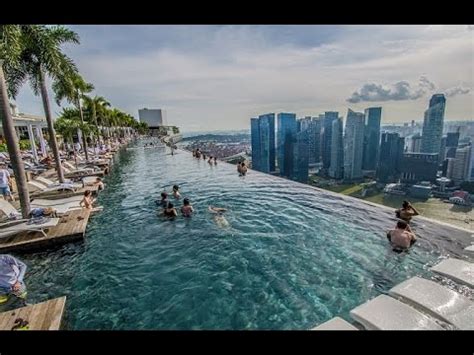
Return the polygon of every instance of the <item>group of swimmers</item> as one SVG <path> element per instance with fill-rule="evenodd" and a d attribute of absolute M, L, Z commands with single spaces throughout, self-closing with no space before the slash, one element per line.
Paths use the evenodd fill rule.
<path fill-rule="evenodd" d="M 193 157 L 200 159 L 206 160 L 206 156 L 199 148 L 192 150 Z M 209 156 L 208 161 L 208 162 L 211 166 L 212 164 L 217 165 L 217 157 L 215 156 Z"/>
<path fill-rule="evenodd" d="M 398 219 L 397 223 L 395 228 L 387 232 L 387 237 L 393 246 L 393 250 L 397 252 L 407 251 L 417 240 L 415 233 L 412 230 L 409 225 L 409 223 L 413 217 L 419 215 L 419 212 L 407 201 L 403 201 L 402 208 L 396 210 L 395 214 Z"/>
<path fill-rule="evenodd" d="M 173 220 L 174 218 L 178 216 L 178 212 L 173 203 L 169 201 L 168 193 L 164 191 L 160 193 L 162 198 L 155 203 L 163 208 L 163 211 L 159 214 Z M 213 213 L 215 222 L 221 227 L 226 227 L 230 225 L 222 214 L 227 211 L 227 209 L 213 206 L 208 207 L 209 212 Z M 191 217 L 195 211 L 193 207 L 190 202 L 189 198 L 183 198 L 183 204 L 180 211 L 183 217 Z M 179 200 L 181 196 L 178 185 L 174 185 L 171 194 L 175 200 Z"/>

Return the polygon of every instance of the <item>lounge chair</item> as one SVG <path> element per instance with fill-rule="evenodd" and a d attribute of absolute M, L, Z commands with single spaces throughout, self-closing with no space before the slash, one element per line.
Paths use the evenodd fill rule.
<path fill-rule="evenodd" d="M 457 282 L 469 286 L 470 288 L 474 288 L 474 264 L 467 261 L 462 260 L 453 258 L 447 258 L 430 269 L 434 272 L 452 279 Z"/>
<path fill-rule="evenodd" d="M 39 176 L 34 180 L 44 185 L 49 188 L 52 187 L 60 186 L 61 185 L 58 181 L 54 181 L 44 177 Z M 66 180 L 65 183 L 73 186 L 73 188 L 79 188 L 83 187 L 83 184 L 77 183 L 73 183 L 72 180 Z"/>
<path fill-rule="evenodd" d="M 21 219 L 22 217 L 21 213 L 15 208 L 7 201 L 3 199 L 0 199 L 0 209 L 8 218 L 15 219 Z"/>
<path fill-rule="evenodd" d="M 45 232 L 46 229 L 56 226 L 59 222 L 60 218 L 43 218 L 38 220 L 42 223 L 34 223 L 35 219 L 24 221 L 25 220 L 7 222 L 0 225 L 0 238 L 5 238 L 23 232 L 41 232 L 46 238 L 47 234 Z"/>
<path fill-rule="evenodd" d="M 413 277 L 392 288 L 389 292 L 391 296 L 396 298 L 419 309 L 424 312 L 452 325 L 461 330 L 474 330 L 474 303 L 466 297 L 435 282 L 418 277 Z"/>
<path fill-rule="evenodd" d="M 32 188 L 33 192 L 39 191 L 43 192 L 60 191 L 65 191 L 63 190 L 70 191 L 75 191 L 78 189 L 71 184 L 62 184 L 55 186 L 53 186 L 49 187 L 38 181 L 32 180 L 34 181 L 28 181 L 28 186 Z"/>
<path fill-rule="evenodd" d="M 345 330 L 358 330 L 358 328 L 357 328 L 348 322 L 343 319 L 339 317 L 335 317 L 323 323 L 316 327 L 311 329 L 312 330 Z"/>
<path fill-rule="evenodd" d="M 350 315 L 354 320 L 362 325 L 366 330 L 444 330 L 434 319 L 403 303 L 391 297 L 384 295 L 379 296 L 361 305 L 350 311 Z"/>

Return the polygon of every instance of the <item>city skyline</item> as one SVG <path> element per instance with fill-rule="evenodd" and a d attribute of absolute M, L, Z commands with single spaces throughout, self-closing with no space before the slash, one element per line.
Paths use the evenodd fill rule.
<path fill-rule="evenodd" d="M 68 26 L 80 34 L 82 45 L 64 49 L 76 62 L 85 79 L 96 86 L 95 94 L 107 97 L 114 105 L 137 117 L 139 109 L 145 107 L 161 108 L 167 111 L 170 124 L 179 126 L 188 132 L 248 128 L 248 117 L 253 117 L 260 112 L 295 112 L 297 117 L 314 116 L 327 111 L 346 112 L 348 108 L 359 112 L 370 106 L 383 106 L 382 124 L 422 120 L 430 95 L 443 92 L 449 100 L 445 114 L 445 121 L 473 119 L 473 54 L 472 37 L 474 33 L 468 26 L 236 26 L 88 26 Z M 42 115 L 41 99 L 33 96 L 29 87 L 25 85 L 16 101 L 21 112 Z M 58 114 L 62 109 L 53 104 L 53 113 Z"/>

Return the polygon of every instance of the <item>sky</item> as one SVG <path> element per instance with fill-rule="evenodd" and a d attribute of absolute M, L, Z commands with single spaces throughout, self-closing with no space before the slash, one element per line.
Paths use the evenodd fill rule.
<path fill-rule="evenodd" d="M 435 93 L 445 93 L 447 97 L 445 120 L 474 120 L 474 26 L 470 25 L 389 25 L 312 25 L 254 26 L 232 25 L 214 26 L 194 25 L 190 26 L 166 25 L 75 25 L 68 27 L 77 32 L 81 41 L 81 45 L 65 45 L 64 50 L 75 62 L 84 78 L 95 85 L 95 94 L 106 97 L 113 105 L 137 117 L 139 108 L 161 108 L 167 111 L 168 123 L 179 126 L 184 131 L 204 131 L 249 128 L 251 117 L 270 112 L 294 112 L 298 117 L 315 116 L 326 111 L 338 111 L 341 117 L 345 117 L 349 108 L 358 112 L 372 106 L 382 106 L 382 123 L 398 123 L 422 119 L 431 95 Z M 16 101 L 21 112 L 42 114 L 41 100 L 33 95 L 28 85 L 24 85 Z M 54 104 L 53 111 L 58 116 L 62 108 Z"/>

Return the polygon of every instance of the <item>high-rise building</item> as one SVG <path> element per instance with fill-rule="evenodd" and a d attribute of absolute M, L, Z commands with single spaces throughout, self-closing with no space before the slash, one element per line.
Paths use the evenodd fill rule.
<path fill-rule="evenodd" d="M 365 109 L 365 120 L 366 120 L 364 136 L 363 159 L 363 170 L 376 170 L 376 164 L 378 159 L 380 143 L 380 131 L 381 121 L 382 107 L 373 107 Z"/>
<path fill-rule="evenodd" d="M 401 162 L 400 172 L 401 170 L 401 181 L 405 183 L 416 183 L 424 181 L 430 181 L 434 182 L 436 180 L 438 168 L 438 153 L 404 153 Z"/>
<path fill-rule="evenodd" d="M 394 182 L 398 180 L 400 175 L 401 160 L 403 156 L 404 148 L 404 138 L 400 137 L 398 133 L 383 133 L 381 137 L 379 160 L 377 167 L 376 178 L 382 182 Z"/>
<path fill-rule="evenodd" d="M 277 136 L 277 143 L 278 147 L 277 152 L 278 164 L 281 176 L 284 176 L 290 178 L 293 169 L 294 151 L 293 146 L 296 140 L 297 126 L 296 115 L 293 113 L 279 113 L 277 116 L 277 127 L 278 131 Z"/>
<path fill-rule="evenodd" d="M 313 117 L 309 126 L 308 131 L 309 158 L 309 165 L 313 165 L 321 162 L 321 130 L 322 120 L 318 118 Z"/>
<path fill-rule="evenodd" d="M 472 145 L 467 145 L 463 147 L 456 150 L 456 155 L 453 161 L 452 169 L 447 177 L 451 179 L 458 184 L 464 181 L 469 181 L 471 172 L 471 163 Z"/>
<path fill-rule="evenodd" d="M 443 130 L 444 120 L 444 116 L 446 100 L 444 94 L 434 94 L 430 100 L 429 107 L 425 112 L 422 135 L 421 152 L 424 153 L 434 153 L 438 154 L 440 150 L 441 141 Z"/>
<path fill-rule="evenodd" d="M 309 182 L 308 181 L 309 161 L 309 128 L 300 131 L 296 135 L 295 143 L 293 147 L 293 159 L 292 170 L 289 177 L 290 179 L 305 183 Z"/>
<path fill-rule="evenodd" d="M 365 115 L 362 113 L 355 112 L 349 108 L 347 115 L 345 127 L 344 138 L 344 179 L 348 180 L 359 179 L 363 177 L 362 170 L 365 123 Z M 373 165 L 375 168 L 375 161 Z"/>
<path fill-rule="evenodd" d="M 259 115 L 259 118 L 251 118 L 251 134 L 252 156 L 252 168 L 256 170 L 268 173 L 275 171 L 275 132 L 274 114 Z"/>
<path fill-rule="evenodd" d="M 438 163 L 441 165 L 444 160 L 445 160 L 446 156 L 446 144 L 447 138 L 445 135 L 441 140 L 440 149 L 438 155 Z"/>
<path fill-rule="evenodd" d="M 342 118 L 338 118 L 333 120 L 332 119 L 331 130 L 330 162 L 329 171 L 329 176 L 336 179 L 342 179 L 343 177 L 344 162 L 343 149 L 343 127 Z"/>
<path fill-rule="evenodd" d="M 331 164 L 331 157 L 332 135 L 332 123 L 338 119 L 338 112 L 325 112 L 324 117 L 323 125 L 322 144 L 322 154 L 323 168 L 328 169 Z"/>
<path fill-rule="evenodd" d="M 162 126 L 166 126 L 167 124 L 167 118 L 166 111 L 162 109 L 154 109 L 142 108 L 144 109 L 139 109 L 139 121 L 147 123 L 149 128 L 156 128 Z"/>
<path fill-rule="evenodd" d="M 456 152 L 457 146 L 458 148 L 460 134 L 459 127 L 457 132 L 448 132 L 446 138 L 446 158 L 455 158 Z"/>

